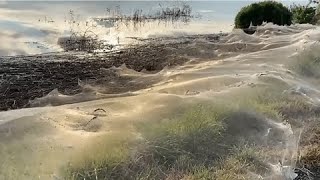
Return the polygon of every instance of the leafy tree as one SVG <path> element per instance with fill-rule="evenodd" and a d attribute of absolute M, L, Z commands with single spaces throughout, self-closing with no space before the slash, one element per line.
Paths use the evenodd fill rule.
<path fill-rule="evenodd" d="M 294 23 L 305 24 L 305 23 L 314 24 L 315 22 L 316 7 L 311 7 L 298 5 L 294 5 L 292 6 L 291 7 L 291 11 L 293 15 L 292 20 Z"/>
<path fill-rule="evenodd" d="M 255 26 L 260 25 L 264 22 L 271 22 L 278 25 L 291 25 L 292 23 L 292 14 L 288 8 L 286 7 L 281 3 L 274 1 L 262 1 L 264 2 L 252 3 L 252 4 L 242 8 L 235 18 L 235 27 L 244 29 L 249 27 L 251 23 Z"/>

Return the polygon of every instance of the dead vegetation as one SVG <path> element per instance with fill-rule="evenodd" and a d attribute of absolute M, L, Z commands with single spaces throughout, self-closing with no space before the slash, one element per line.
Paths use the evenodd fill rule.
<path fill-rule="evenodd" d="M 218 42 L 221 36 L 214 34 L 212 35 L 193 36 L 187 37 L 182 41 L 166 43 L 162 42 L 158 39 L 152 39 L 142 44 L 126 48 L 119 51 L 113 51 L 106 53 L 93 53 L 89 54 L 83 53 L 58 53 L 29 56 L 0 57 L 0 62 L 1 66 L 0 73 L 0 110 L 5 110 L 21 108 L 30 106 L 29 100 L 45 96 L 56 88 L 61 93 L 67 95 L 73 95 L 82 92 L 83 87 L 79 82 L 97 87 L 103 87 L 102 93 L 112 94 L 138 90 L 149 86 L 160 79 L 153 79 L 146 81 L 132 81 L 135 77 L 125 76 L 119 76 L 115 70 L 111 67 L 119 67 L 125 64 L 127 68 L 140 72 L 149 73 L 153 73 L 161 71 L 165 67 L 173 67 L 188 62 L 190 57 L 194 57 L 200 54 L 201 49 L 193 49 L 191 54 L 185 54 L 186 44 L 191 44 L 196 38 L 207 39 L 211 42 Z M 215 57 L 215 54 L 211 54 L 210 57 Z"/>
<path fill-rule="evenodd" d="M 85 29 L 81 31 L 81 22 L 77 18 L 77 16 L 73 10 L 70 10 L 68 19 L 66 19 L 70 26 L 70 36 L 64 37 L 59 38 L 57 43 L 66 51 L 77 51 L 92 52 L 96 50 L 104 51 L 108 51 L 113 49 L 115 45 L 112 45 L 105 40 L 99 39 L 98 35 L 94 32 L 94 28 L 100 25 L 104 26 L 107 28 L 112 28 L 110 27 L 118 28 L 120 24 L 124 24 L 128 27 L 129 25 L 133 24 L 134 29 L 138 31 L 139 27 L 143 26 L 147 22 L 153 21 L 157 21 L 160 23 L 165 23 L 169 22 L 174 23 L 180 21 L 185 23 L 189 22 L 192 17 L 191 13 L 192 11 L 191 7 L 184 3 L 178 6 L 168 7 L 163 7 L 160 3 L 160 10 L 147 14 L 144 13 L 142 9 L 137 9 L 130 15 L 126 15 L 122 14 L 119 6 L 116 7 L 116 9 L 111 9 L 107 8 L 107 17 L 99 18 L 93 18 L 90 20 L 85 22 Z M 118 38 L 118 44 L 119 42 L 119 36 Z"/>
<path fill-rule="evenodd" d="M 114 47 L 113 46 L 109 44 L 104 40 L 99 39 L 99 36 L 94 32 L 94 28 L 98 26 L 92 21 L 94 20 L 87 21 L 85 22 L 84 29 L 83 28 L 81 24 L 82 22 L 76 17 L 80 16 L 78 15 L 72 10 L 70 10 L 68 16 L 68 17 L 65 21 L 69 24 L 70 32 L 70 36 L 60 37 L 58 40 L 57 44 L 66 51 L 71 51 L 92 52 L 96 50 L 110 50 Z"/>
<path fill-rule="evenodd" d="M 105 22 L 113 22 L 111 23 L 121 22 L 127 24 L 134 23 L 132 24 L 138 25 L 138 24 L 142 25 L 142 23 L 153 21 L 166 22 L 170 22 L 175 23 L 173 22 L 181 21 L 186 23 L 190 21 L 191 18 L 193 18 L 192 14 L 192 10 L 191 6 L 185 3 L 184 3 L 174 6 L 163 6 L 159 4 L 160 9 L 156 10 L 151 13 L 146 13 L 141 9 L 135 9 L 131 15 L 121 13 L 120 7 L 118 7 L 114 10 L 108 9 L 107 12 L 107 17 L 103 18 L 95 18 L 96 21 Z"/>
<path fill-rule="evenodd" d="M 320 178 L 320 123 L 315 119 L 311 120 L 313 121 L 309 121 L 304 130 L 301 136 L 300 151 L 300 156 L 297 163 L 297 171 L 302 178 L 298 179 L 307 180 L 315 180 Z"/>
<path fill-rule="evenodd" d="M 108 45 L 105 41 L 101 40 L 99 40 L 98 35 L 96 35 L 93 31 L 89 31 L 89 29 L 85 30 L 87 31 L 81 32 L 73 32 L 71 36 L 69 37 L 61 37 L 59 38 L 57 43 L 66 51 L 81 51 L 88 52 L 90 53 L 95 51 L 93 50 L 99 50 L 101 49 L 106 50 L 110 50 L 114 47 L 112 45 Z"/>

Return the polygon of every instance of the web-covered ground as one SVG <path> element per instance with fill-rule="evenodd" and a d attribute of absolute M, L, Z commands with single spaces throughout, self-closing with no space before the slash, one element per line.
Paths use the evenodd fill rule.
<path fill-rule="evenodd" d="M 48 95 L 31 101 L 30 104 L 41 107 L 13 110 L 0 112 L 0 168 L 0 179 L 32 179 L 36 177 L 42 179 L 62 178 L 79 179 L 137 179 L 141 178 L 170 179 L 197 179 L 201 178 L 222 179 L 295 179 L 299 173 L 299 178 L 318 178 L 319 164 L 318 140 L 319 134 L 319 78 L 320 36 L 319 29 L 310 25 L 302 25 L 283 27 L 268 24 L 259 28 L 254 35 L 248 35 L 236 30 L 218 40 L 210 40 L 210 36 L 187 39 L 180 43 L 172 43 L 164 48 L 183 60 L 177 64 L 164 68 L 166 63 L 159 65 L 158 72 L 135 71 L 146 67 L 130 69 L 130 60 L 126 61 L 126 65 L 101 71 L 114 71 L 115 80 L 109 78 L 102 83 L 83 83 L 82 92 L 75 95 L 64 95 L 55 90 Z M 124 79 L 123 88 L 117 92 L 109 89 L 119 88 L 118 79 Z M 160 61 L 169 56 L 153 53 Z M 171 41 L 169 37 L 163 44 Z M 153 168 L 146 170 L 151 164 Z"/>

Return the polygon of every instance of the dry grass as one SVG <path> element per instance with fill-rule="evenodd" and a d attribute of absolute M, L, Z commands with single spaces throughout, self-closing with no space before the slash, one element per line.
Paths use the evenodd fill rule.
<path fill-rule="evenodd" d="M 305 50 L 301 53 L 296 56 L 293 63 L 290 66 L 290 68 L 298 73 L 303 76 L 314 78 L 319 78 L 320 76 L 320 63 L 319 44 L 313 44 L 309 49 Z"/>
<path fill-rule="evenodd" d="M 297 169 L 300 178 L 311 179 L 320 179 L 320 140 L 319 142 L 320 134 L 320 125 L 318 120 L 320 115 L 320 106 L 312 103 L 307 99 L 299 94 L 293 93 L 285 93 L 278 97 L 278 99 L 271 101 L 271 105 L 274 110 L 278 112 L 282 119 L 288 121 L 293 128 L 303 128 L 303 131 L 301 135 L 299 147 L 300 153 L 299 151 L 300 156 L 297 162 Z M 304 51 L 295 57 L 293 62 L 289 67 L 296 72 L 304 77 L 306 77 L 314 83 L 319 83 L 318 79 L 320 76 L 320 63 L 319 44 L 313 44 L 309 49 Z"/>
<path fill-rule="evenodd" d="M 318 173 L 320 173 L 319 169 L 320 167 L 320 148 L 319 144 L 314 144 L 316 145 L 311 145 L 304 148 L 304 149 L 301 153 L 302 156 L 301 157 L 299 161 L 300 164 L 307 168 L 311 170 L 317 170 Z"/>
<path fill-rule="evenodd" d="M 310 176 L 316 178 L 320 178 L 320 123 L 319 123 L 316 118 L 315 120 L 309 123 L 307 127 L 305 127 L 304 132 L 303 132 L 301 137 L 302 141 L 301 140 L 300 147 L 301 151 L 300 152 L 300 157 L 297 163 L 297 167 L 301 169 L 305 168 L 310 171 L 309 177 Z"/>

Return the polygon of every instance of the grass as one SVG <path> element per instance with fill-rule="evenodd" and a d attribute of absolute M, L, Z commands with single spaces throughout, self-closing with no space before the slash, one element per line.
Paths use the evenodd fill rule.
<path fill-rule="evenodd" d="M 93 179 L 97 178 L 102 179 L 164 179 L 173 176 L 183 175 L 193 171 L 197 167 L 209 167 L 226 151 L 225 147 L 217 145 L 221 138 L 221 134 L 223 130 L 223 119 L 228 111 L 219 107 L 197 106 L 179 117 L 159 122 L 138 123 L 137 127 L 138 131 L 142 133 L 144 139 L 136 143 L 133 149 L 129 153 L 129 147 L 124 145 L 129 141 L 125 138 L 123 139 L 103 141 L 102 144 L 97 144 L 98 148 L 85 150 L 86 153 L 79 153 L 80 156 L 69 165 L 64 173 L 67 179 Z"/>
<path fill-rule="evenodd" d="M 297 163 L 297 167 L 300 169 L 304 169 L 305 168 L 312 172 L 311 176 L 314 176 L 314 179 L 320 178 L 320 124 L 319 122 L 316 118 L 313 122 L 309 122 L 308 126 L 304 129 L 304 131 L 301 136 L 303 140 L 300 144 L 301 148 L 300 155 L 300 157 Z"/>
<path fill-rule="evenodd" d="M 49 175 L 53 173 L 54 165 L 60 164 L 56 157 L 56 156 L 65 157 L 67 153 L 60 148 L 55 149 L 51 149 L 51 142 L 44 145 L 41 143 L 43 139 L 42 138 L 44 133 L 51 134 L 53 129 L 49 126 L 47 126 L 45 122 L 36 120 L 33 116 L 29 117 L 13 120 L 1 125 L 0 130 L 0 179 L 12 180 L 21 179 L 38 179 L 41 173 L 43 179 L 47 179 Z M 37 166 L 44 162 L 43 158 L 45 158 L 47 163 L 48 161 L 53 162 L 44 166 Z"/>
<path fill-rule="evenodd" d="M 131 142 L 131 138 L 128 134 L 120 133 L 116 133 L 112 135 L 106 135 L 98 138 L 93 142 L 88 147 L 81 151 L 72 158 L 72 162 L 69 163 L 67 167 L 62 170 L 66 177 L 66 179 L 95 179 L 97 175 L 100 179 L 104 179 L 108 178 L 113 177 L 116 172 L 112 171 L 120 165 L 128 161 L 129 157 L 129 143 Z"/>
<path fill-rule="evenodd" d="M 320 175 L 319 173 L 320 173 L 319 169 L 320 167 L 320 160 L 319 162 L 320 156 L 320 148 L 319 144 L 315 145 L 311 145 L 307 147 L 306 147 L 304 151 L 302 151 L 302 156 L 299 161 L 299 164 L 304 166 L 306 168 L 310 170 L 315 171 Z"/>
<path fill-rule="evenodd" d="M 301 136 L 300 147 L 300 156 L 297 162 L 297 168 L 302 169 L 306 168 L 312 172 L 310 176 L 315 179 L 320 179 L 320 143 L 319 139 L 320 135 L 320 130 L 319 123 L 318 119 L 320 114 L 320 110 L 319 106 L 315 106 L 311 105 L 304 100 L 300 97 L 295 97 L 295 99 L 291 100 L 291 103 L 282 104 L 279 109 L 283 113 L 285 118 L 297 122 L 299 119 L 303 124 L 304 129 Z M 318 84 L 319 82 L 318 78 L 320 77 L 320 63 L 319 44 L 317 43 L 311 46 L 308 50 L 304 50 L 303 52 L 296 56 L 295 60 L 290 67 L 293 70 L 303 77 L 307 77 L 313 84 Z M 302 171 L 303 173 L 308 174 L 308 173 Z"/>
<path fill-rule="evenodd" d="M 102 137 L 89 148 L 78 154 L 64 170 L 64 178 L 69 179 L 192 179 L 239 179 L 258 178 L 258 175 L 265 175 L 272 172 L 264 161 L 273 153 L 280 157 L 282 152 L 271 152 L 270 147 L 259 146 L 261 133 L 267 127 L 263 118 L 267 117 L 279 122 L 288 121 L 298 127 L 303 123 L 299 116 L 305 117 L 309 114 L 312 117 L 318 116 L 317 108 L 313 106 L 303 97 L 283 92 L 288 86 L 279 82 L 277 86 L 257 88 L 235 100 L 226 98 L 221 105 L 217 99 L 215 103 L 207 102 L 193 106 L 173 118 L 154 121 L 139 122 L 135 126 L 136 132 L 142 136 L 138 139 L 134 139 L 131 135 L 116 134 L 109 137 Z M 301 159 L 314 164 L 309 157 L 319 157 L 314 155 L 310 156 L 307 152 Z M 265 79 L 266 83 L 272 79 Z"/>
<path fill-rule="evenodd" d="M 255 149 L 251 147 L 244 146 L 240 146 L 236 148 L 235 149 L 235 150 L 231 155 L 221 162 L 221 163 L 219 167 L 214 173 L 214 179 L 219 180 L 233 179 L 236 180 L 254 179 L 258 179 L 257 177 L 253 177 L 249 178 L 251 176 L 249 172 L 258 172 L 262 174 L 265 174 L 266 172 L 270 172 L 270 171 L 269 167 L 259 160 L 262 155 Z"/>
<path fill-rule="evenodd" d="M 166 119 L 156 122 L 141 122 L 137 125 L 137 129 L 142 135 L 143 139 L 128 144 L 128 140 L 117 140 L 116 143 L 108 144 L 115 139 L 102 138 L 104 145 L 98 144 L 99 149 L 89 149 L 82 153 L 66 168 L 65 175 L 68 179 L 157 179 L 223 179 L 227 178 L 238 179 L 245 179 L 248 175 L 248 170 L 256 171 L 261 173 L 261 169 L 265 172 L 269 170 L 259 159 L 254 148 L 245 145 L 240 137 L 245 138 L 247 134 L 235 130 L 237 125 L 235 122 L 239 119 L 245 119 L 249 118 L 254 119 L 251 114 L 236 111 L 233 108 L 222 105 L 203 104 L 192 107 L 183 114 L 171 119 Z"/>
<path fill-rule="evenodd" d="M 262 161 L 259 160 L 261 156 L 260 152 L 256 149 L 245 144 L 241 144 L 233 148 L 231 153 L 224 159 L 220 159 L 216 164 L 216 167 L 209 168 L 202 166 L 196 167 L 191 175 L 187 176 L 188 178 L 193 180 L 204 179 L 227 180 L 225 179 L 240 180 L 245 180 L 251 177 L 250 179 L 257 179 L 257 177 L 249 172 L 258 172 L 263 174 L 270 171 L 269 167 L 265 165 Z"/>
<path fill-rule="evenodd" d="M 296 56 L 294 63 L 291 64 L 290 67 L 292 69 L 298 73 L 303 76 L 314 78 L 319 78 L 320 76 L 320 61 L 319 46 L 320 45 L 316 44 L 312 46 L 311 46 L 309 50 L 306 50 Z"/>

